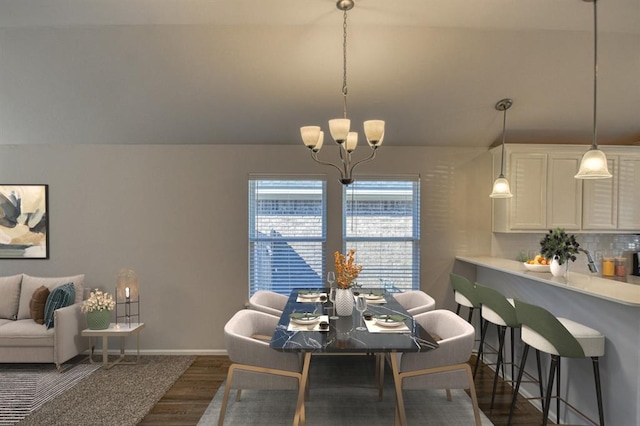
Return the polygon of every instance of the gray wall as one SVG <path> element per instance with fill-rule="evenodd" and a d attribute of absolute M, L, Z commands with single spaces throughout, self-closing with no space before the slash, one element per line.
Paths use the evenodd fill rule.
<path fill-rule="evenodd" d="M 125 145 L 34 145 L 28 146 L 0 145 L 0 184 L 40 183 L 49 185 L 50 235 L 50 260 L 0 260 L 0 275 L 24 272 L 41 277 L 85 273 L 88 285 L 114 291 L 118 269 L 129 266 L 139 272 L 142 319 L 148 326 L 141 334 L 141 346 L 144 351 L 205 353 L 224 349 L 222 328 L 226 320 L 248 300 L 247 259 L 247 182 L 249 173 L 300 173 L 327 174 L 328 183 L 329 253 L 340 248 L 340 187 L 333 170 L 315 164 L 308 156 L 308 152 L 301 144 L 297 146 Z M 485 149 L 455 148 L 417 148 L 384 146 L 374 162 L 361 167 L 360 172 L 368 174 L 421 174 L 422 216 L 421 287 L 436 298 L 439 307 L 453 307 L 448 278 L 455 255 L 487 254 L 491 251 L 490 189 L 492 180 L 489 155 Z M 326 159 L 335 153 L 321 152 Z"/>

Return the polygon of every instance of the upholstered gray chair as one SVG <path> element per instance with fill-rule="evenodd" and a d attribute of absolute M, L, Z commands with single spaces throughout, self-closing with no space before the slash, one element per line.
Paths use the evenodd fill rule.
<path fill-rule="evenodd" d="M 406 424 L 406 418 L 402 393 L 403 389 L 446 389 L 448 401 L 451 399 L 450 389 L 469 389 L 476 425 L 481 426 L 481 421 L 471 369 L 468 362 L 471 355 L 475 337 L 475 327 L 449 310 L 435 310 L 417 315 L 414 318 L 424 329 L 438 339 L 439 348 L 425 352 L 411 352 L 390 354 L 393 367 L 396 390 L 396 423 Z"/>
<path fill-rule="evenodd" d="M 414 316 L 418 314 L 434 310 L 435 308 L 435 300 L 430 296 L 424 292 L 419 290 L 414 290 L 410 291 L 406 291 L 401 293 L 396 293 L 393 295 L 397 302 L 406 309 L 408 313 Z"/>
<path fill-rule="evenodd" d="M 259 290 L 250 298 L 249 303 L 251 309 L 267 313 L 279 317 L 281 316 L 288 300 L 288 297 L 272 291 L 264 290 Z"/>
<path fill-rule="evenodd" d="M 279 352 L 269 347 L 269 343 L 253 336 L 272 335 L 280 318 L 261 312 L 247 309 L 238 312 L 228 321 L 224 328 L 224 337 L 228 355 L 232 363 L 229 368 L 219 418 L 218 425 L 223 426 L 226 411 L 229 393 L 231 389 L 299 389 L 302 376 L 302 360 L 298 353 Z M 299 409 L 300 420 L 304 425 L 304 404 Z"/>

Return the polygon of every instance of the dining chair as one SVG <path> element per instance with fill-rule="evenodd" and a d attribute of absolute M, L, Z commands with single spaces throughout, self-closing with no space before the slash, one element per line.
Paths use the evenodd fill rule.
<path fill-rule="evenodd" d="M 280 317 L 288 301 L 288 297 L 284 295 L 272 291 L 264 290 L 258 290 L 249 300 L 249 307 L 252 309 L 270 314 L 275 316 Z"/>
<path fill-rule="evenodd" d="M 476 393 L 471 369 L 468 362 L 471 355 L 475 337 L 475 328 L 459 316 L 448 310 L 436 310 L 416 315 L 414 319 L 429 333 L 440 338 L 437 349 L 428 352 L 402 353 L 391 353 L 390 358 L 393 370 L 396 394 L 396 411 L 395 424 L 407 425 L 404 407 L 403 390 L 416 389 L 445 389 L 447 393 L 447 400 L 451 400 L 450 389 L 468 389 L 471 396 L 473 410 L 476 426 L 480 426 L 481 422 Z"/>
<path fill-rule="evenodd" d="M 498 332 L 498 349 L 494 351 L 497 355 L 497 360 L 495 364 L 484 364 L 487 365 L 495 365 L 495 370 L 490 408 L 493 409 L 496 393 L 497 381 L 501 367 L 502 369 L 502 376 L 505 381 L 504 364 L 511 365 L 511 378 L 510 382 L 515 383 L 515 369 L 521 370 L 524 366 L 515 362 L 515 335 L 514 330 L 522 328 L 517 318 L 514 299 L 505 297 L 502 293 L 492 288 L 480 284 L 476 282 L 475 284 L 477 296 L 481 306 L 481 317 L 482 321 L 480 345 L 478 351 L 478 360 L 485 354 L 486 336 L 489 324 L 494 324 Z M 541 375 L 540 351 L 536 349 L 536 353 L 538 380 L 531 380 L 538 383 L 541 398 L 543 394 Z M 508 328 L 510 332 L 510 362 L 505 362 L 504 357 L 505 335 Z M 475 379 L 479 363 L 478 361 L 474 367 L 473 376 Z M 527 376 L 531 377 L 526 371 Z"/>
<path fill-rule="evenodd" d="M 435 308 L 435 300 L 425 292 L 418 290 L 407 291 L 393 294 L 393 296 L 398 302 L 410 315 L 414 316 L 418 314 L 434 310 Z"/>
<path fill-rule="evenodd" d="M 223 426 L 226 411 L 229 393 L 232 388 L 240 390 L 245 389 L 299 389 L 302 378 L 302 359 L 298 353 L 282 352 L 270 348 L 269 343 L 253 337 L 255 335 L 272 335 L 280 318 L 259 311 L 244 309 L 236 313 L 226 324 L 224 328 L 224 337 L 228 356 L 232 363 L 229 368 L 218 422 L 218 426 Z M 299 411 L 301 423 L 304 424 L 305 416 L 304 404 L 295 411 Z"/>
<path fill-rule="evenodd" d="M 556 395 L 557 424 L 560 424 L 560 403 L 562 402 L 581 416 L 596 424 L 584 414 L 560 397 L 560 362 L 562 357 L 571 358 L 583 358 L 590 357 L 592 361 L 600 426 L 604 426 L 604 418 L 599 368 L 599 358 L 605 354 L 605 336 L 598 331 L 584 325 L 565 318 L 558 318 L 544 308 L 515 299 L 515 307 L 518 320 L 522 324 L 521 337 L 524 344 L 521 363 L 525 365 L 529 346 L 551 355 L 551 360 L 544 404 L 542 426 L 547 425 L 552 391 L 555 379 Z M 514 391 L 508 420 L 508 424 L 511 424 L 523 373 L 522 368 L 519 373 Z"/>

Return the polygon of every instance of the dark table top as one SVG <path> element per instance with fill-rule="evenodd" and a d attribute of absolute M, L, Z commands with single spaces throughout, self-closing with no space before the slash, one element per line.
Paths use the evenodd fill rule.
<path fill-rule="evenodd" d="M 352 316 L 329 319 L 329 327 L 327 331 L 287 331 L 291 313 L 304 313 L 329 314 L 332 310 L 332 302 L 320 303 L 297 303 L 299 289 L 292 292 L 271 340 L 271 347 L 278 350 L 288 351 L 328 353 L 352 353 L 401 352 L 417 352 L 435 349 L 438 345 L 430 334 L 414 321 L 412 317 L 395 299 L 391 294 L 380 289 L 367 289 L 361 291 L 366 292 L 373 290 L 383 292 L 387 303 L 381 304 L 369 304 L 366 311 L 376 315 L 401 315 L 405 317 L 405 323 L 410 330 L 405 333 L 374 333 L 356 330 L 360 322 L 360 313 L 354 308 Z M 327 288 L 319 291 L 328 291 Z"/>

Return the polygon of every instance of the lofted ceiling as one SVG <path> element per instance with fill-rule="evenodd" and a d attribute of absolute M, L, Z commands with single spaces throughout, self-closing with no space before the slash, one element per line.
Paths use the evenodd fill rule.
<path fill-rule="evenodd" d="M 330 0 L 0 0 L 0 144 L 300 144 L 299 126 L 320 125 L 327 131 L 327 119 L 342 117 L 342 14 Z M 501 140 L 502 114 L 493 107 L 497 101 L 508 96 L 515 101 L 507 116 L 507 142 L 591 144 L 593 120 L 593 3 L 578 0 L 355 0 L 356 5 L 348 14 L 348 115 L 357 131 L 364 119 L 386 119 L 385 144 L 400 146 L 444 146 L 489 147 Z M 598 143 L 603 144 L 640 144 L 640 0 L 603 0 L 598 2 Z"/>

